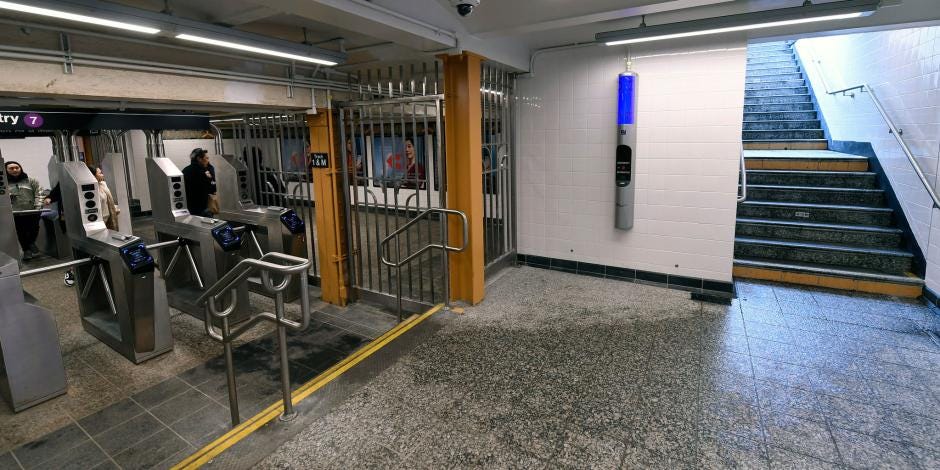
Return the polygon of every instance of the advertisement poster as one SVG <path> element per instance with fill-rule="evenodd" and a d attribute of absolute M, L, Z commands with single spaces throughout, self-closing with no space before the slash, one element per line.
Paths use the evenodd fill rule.
<path fill-rule="evenodd" d="M 287 173 L 305 173 L 309 165 L 309 147 L 303 139 L 285 139 L 281 140 L 281 154 L 283 171 Z M 295 175 L 287 174 L 288 179 L 292 181 L 298 181 L 300 175 Z"/>
<path fill-rule="evenodd" d="M 420 135 L 416 142 L 410 137 L 391 136 L 385 137 L 373 136 L 372 170 L 374 177 L 374 185 L 378 187 L 384 181 L 388 186 L 413 189 L 425 189 L 427 185 L 427 156 L 425 141 Z"/>

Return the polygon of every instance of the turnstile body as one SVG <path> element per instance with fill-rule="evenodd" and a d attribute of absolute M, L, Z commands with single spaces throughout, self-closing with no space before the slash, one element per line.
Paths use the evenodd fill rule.
<path fill-rule="evenodd" d="M 248 237 L 242 249 L 243 255 L 247 257 L 259 257 L 264 253 L 258 253 L 259 248 L 264 252 L 278 252 L 308 259 L 305 222 L 292 210 L 281 207 L 256 205 L 251 198 L 249 186 L 249 171 L 245 164 L 232 155 L 210 155 L 210 162 L 215 168 L 216 179 L 220 209 L 219 218 L 238 225 L 246 226 L 250 232 L 245 232 Z M 285 292 L 285 301 L 295 301 L 299 296 L 300 285 L 293 280 Z M 249 278 L 249 287 L 255 292 L 263 292 L 259 278 Z"/>
<path fill-rule="evenodd" d="M 0 253 L 0 308 L 0 393 L 15 413 L 63 394 L 68 390 L 55 319 L 51 312 L 28 301 L 24 293 L 17 261 L 5 253 Z"/>
<path fill-rule="evenodd" d="M 164 247 L 159 253 L 169 305 L 202 320 L 205 314 L 205 306 L 195 302 L 209 286 L 214 284 L 239 262 L 242 239 L 226 221 L 191 215 L 187 209 L 185 190 L 182 173 L 170 159 L 163 157 L 147 158 L 148 178 L 150 185 L 154 224 L 158 242 L 180 240 L 180 245 Z M 250 311 L 247 289 L 238 289 L 235 309 L 231 317 L 234 323 L 248 318 Z"/>
<path fill-rule="evenodd" d="M 141 238 L 106 229 L 102 215 L 103 205 L 98 195 L 97 182 L 83 162 L 64 162 L 61 167 L 59 175 L 66 225 L 75 259 L 91 258 L 96 261 L 75 268 L 80 313 L 85 330 L 133 362 L 139 363 L 171 350 L 173 346 L 165 286 L 162 278 L 155 273 L 155 263 Z"/>

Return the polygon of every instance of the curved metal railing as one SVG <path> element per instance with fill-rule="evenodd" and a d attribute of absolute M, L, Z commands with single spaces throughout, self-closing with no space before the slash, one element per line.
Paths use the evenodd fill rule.
<path fill-rule="evenodd" d="M 225 356 L 232 426 L 238 425 L 240 420 L 232 350 L 232 342 L 262 320 L 276 324 L 281 368 L 281 383 L 284 411 L 280 419 L 289 420 L 295 417 L 292 403 L 287 349 L 286 330 L 304 330 L 309 326 L 310 318 L 309 290 L 305 288 L 306 273 L 311 264 L 311 260 L 270 251 L 258 259 L 248 258 L 242 259 L 237 265 L 203 293 L 197 300 L 197 304 L 205 306 L 204 320 L 206 333 L 213 339 L 222 343 Z M 261 312 L 253 315 L 233 330 L 228 317 L 236 310 L 237 291 L 251 275 L 259 272 L 263 288 L 274 297 L 275 313 Z M 286 318 L 284 304 L 284 292 L 295 275 L 302 284 L 300 291 L 301 321 L 296 321 Z M 219 327 L 214 326 L 216 322 L 220 323 Z"/>
<path fill-rule="evenodd" d="M 396 268 L 398 313 L 399 323 L 402 319 L 402 286 L 401 267 L 409 263 L 431 249 L 441 249 L 444 253 L 443 261 L 444 269 L 444 300 L 445 308 L 449 308 L 450 296 L 449 264 L 447 252 L 461 252 L 466 249 L 469 237 L 469 224 L 466 214 L 457 210 L 441 208 L 429 208 L 391 233 L 381 241 L 380 246 L 382 263 L 391 267 Z M 432 214 L 439 214 L 441 223 L 441 235 L 442 241 L 438 243 L 429 243 L 404 258 L 400 260 L 400 242 L 397 238 L 410 228 Z M 454 247 L 447 244 L 448 237 L 447 232 L 447 218 L 452 215 L 460 218 L 462 225 L 462 243 L 460 247 Z M 396 251 L 398 258 L 394 261 L 388 260 L 388 243 L 394 239 L 396 243 Z"/>

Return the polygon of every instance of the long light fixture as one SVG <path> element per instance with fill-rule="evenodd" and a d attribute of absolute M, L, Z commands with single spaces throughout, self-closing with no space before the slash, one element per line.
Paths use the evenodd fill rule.
<path fill-rule="evenodd" d="M 233 49 L 265 55 L 318 64 L 328 66 L 333 66 L 338 64 L 336 62 L 325 60 L 303 55 L 283 52 L 271 49 L 257 47 L 245 44 L 220 40 L 188 34 L 179 34 L 175 36 L 178 39 Z"/>
<path fill-rule="evenodd" d="M 856 18 L 869 15 L 879 8 L 880 0 L 844 0 L 821 4 L 811 4 L 807 2 L 803 6 L 763 11 L 651 26 L 643 26 L 631 29 L 597 33 L 594 39 L 611 46 L 708 35 L 817 22 Z"/>
<path fill-rule="evenodd" d="M 114 28 L 154 35 L 160 32 L 160 29 L 124 22 L 77 14 L 63 11 L 4 1 L 0 1 L 0 9 L 44 16 Z"/>

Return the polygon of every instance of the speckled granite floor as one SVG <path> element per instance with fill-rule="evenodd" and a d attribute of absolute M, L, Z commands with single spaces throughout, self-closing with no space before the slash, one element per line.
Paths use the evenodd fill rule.
<path fill-rule="evenodd" d="M 487 300 L 462 316 L 437 314 L 444 326 L 393 363 L 262 461 L 259 468 L 560 468 L 939 468 L 940 422 L 936 420 L 940 390 L 940 349 L 922 332 L 937 315 L 916 301 L 808 290 L 775 284 L 737 283 L 739 298 L 730 306 L 698 303 L 677 291 L 530 268 L 514 268 L 488 290 Z"/>

